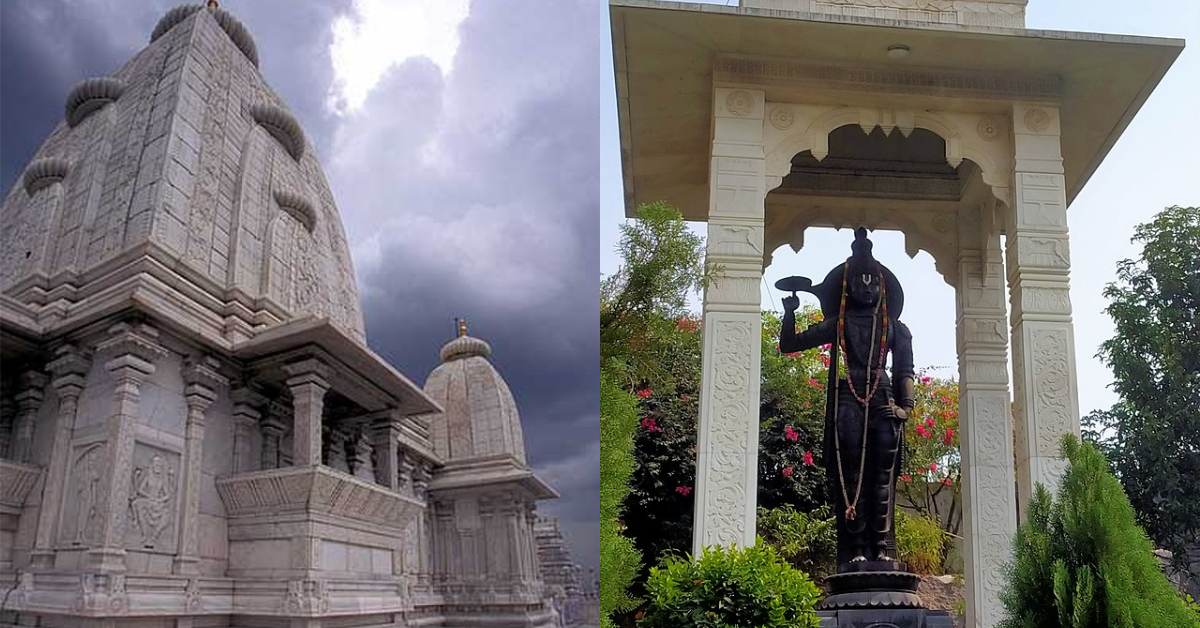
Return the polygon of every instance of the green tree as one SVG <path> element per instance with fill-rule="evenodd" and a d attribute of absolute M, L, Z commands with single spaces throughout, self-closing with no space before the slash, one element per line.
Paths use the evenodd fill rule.
<path fill-rule="evenodd" d="M 1114 320 L 1116 335 L 1102 345 L 1099 355 L 1114 373 L 1114 387 L 1121 400 L 1110 409 L 1087 416 L 1090 432 L 1109 456 L 1141 524 L 1158 545 L 1174 552 L 1178 567 L 1186 567 L 1187 555 L 1200 547 L 1200 499 L 1196 499 L 1200 469 L 1200 253 L 1200 208 L 1175 206 L 1158 213 L 1151 222 L 1138 226 L 1132 241 L 1143 246 L 1138 260 L 1126 259 L 1118 264 L 1117 280 L 1106 287 L 1104 294 L 1111 301 L 1106 311 Z"/>
<path fill-rule="evenodd" d="M 1014 561 L 1008 567 L 1006 588 L 1000 596 L 1008 615 L 999 628 L 1176 628 L 1199 625 L 1160 570 L 1150 541 L 1135 521 L 1134 512 L 1117 479 L 1109 472 L 1107 463 L 1094 446 L 1068 435 L 1063 438 L 1062 455 L 1070 462 L 1054 502 L 1045 488 L 1038 484 L 1025 521 L 1019 527 L 1014 540 Z"/>
<path fill-rule="evenodd" d="M 706 279 L 702 264 L 703 240 L 688 231 L 678 211 L 663 202 L 638 207 L 638 219 L 623 226 L 618 250 L 624 262 L 617 272 L 601 281 L 601 518 L 600 541 L 602 574 L 600 595 L 601 625 L 612 626 L 611 614 L 631 609 L 635 601 L 628 595 L 628 585 L 639 570 L 640 556 L 624 532 L 620 509 L 628 491 L 628 479 L 634 468 L 632 452 L 634 434 L 638 426 L 638 398 L 631 392 L 642 387 L 644 382 L 667 375 L 661 365 L 662 348 L 669 345 L 670 326 L 664 322 L 685 309 L 688 293 L 702 286 Z"/>

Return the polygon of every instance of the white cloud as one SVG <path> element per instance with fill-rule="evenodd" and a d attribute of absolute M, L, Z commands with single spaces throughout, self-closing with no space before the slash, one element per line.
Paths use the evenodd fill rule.
<path fill-rule="evenodd" d="M 343 115 L 355 111 L 362 106 L 368 95 L 389 68 L 414 57 L 427 57 L 446 75 L 451 72 L 459 44 L 458 26 L 469 13 L 469 0 L 355 0 L 352 14 L 338 17 L 332 25 L 333 39 L 330 50 L 334 72 L 334 80 L 328 104 L 331 110 Z"/>

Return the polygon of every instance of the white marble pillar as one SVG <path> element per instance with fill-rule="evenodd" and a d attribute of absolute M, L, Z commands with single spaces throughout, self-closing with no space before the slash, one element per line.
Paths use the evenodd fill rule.
<path fill-rule="evenodd" d="M 762 279 L 764 212 L 766 185 L 763 141 L 764 91 L 718 88 L 715 95 L 706 263 L 724 268 L 705 292 L 697 477 L 692 554 L 698 558 L 705 546 L 749 546 L 755 544 L 755 523 L 760 385 L 760 284 Z"/>
<path fill-rule="evenodd" d="M 966 617 L 968 627 L 992 628 L 1004 617 L 998 596 L 1004 585 L 1002 565 L 1011 558 L 1011 539 L 1016 530 L 1016 502 L 1014 484 L 1013 434 L 1009 400 L 1007 358 L 1008 337 L 1002 260 L 999 235 L 991 204 L 978 208 L 968 208 L 960 218 L 959 284 L 957 288 L 957 338 L 960 388 L 959 416 L 962 469 Z"/>
<path fill-rule="evenodd" d="M 44 389 L 49 379 L 43 373 L 36 371 L 26 371 L 20 375 L 18 392 L 15 396 L 17 411 L 13 427 L 13 436 L 8 454 L 10 459 L 20 463 L 31 463 L 35 421 L 44 397 Z"/>
<path fill-rule="evenodd" d="M 31 553 L 31 562 L 34 569 L 43 570 L 53 569 L 55 565 L 55 539 L 60 520 L 68 468 L 70 463 L 71 445 L 79 398 L 83 390 L 89 363 L 83 352 L 73 345 L 63 345 L 56 350 L 54 358 L 46 367 L 52 378 L 50 384 L 56 394 L 58 402 L 50 462 L 42 496 L 34 547 Z"/>
<path fill-rule="evenodd" d="M 328 366 L 314 357 L 283 366 L 285 371 L 290 377 L 285 381 L 291 392 L 293 403 L 293 466 L 315 466 L 322 464 L 322 422 L 324 406 L 324 396 L 330 386 L 329 381 L 330 372 Z"/>
<path fill-rule="evenodd" d="M 183 456 L 183 486 L 182 511 L 179 520 L 179 544 L 173 567 L 176 574 L 199 575 L 198 532 L 197 524 L 199 517 L 201 471 L 203 455 L 205 412 L 217 398 L 217 391 L 228 383 L 218 371 L 219 363 L 210 357 L 188 362 L 184 367 L 185 399 L 188 407 L 185 436 L 185 448 Z"/>
<path fill-rule="evenodd" d="M 257 455 L 254 449 L 252 435 L 262 419 L 262 408 L 268 404 L 267 399 L 248 385 L 243 385 L 231 390 L 233 433 L 233 457 L 235 474 L 254 471 L 260 468 L 261 449 Z"/>
<path fill-rule="evenodd" d="M 141 387 L 155 371 L 155 361 L 166 355 L 166 350 L 157 343 L 158 331 L 145 324 L 120 323 L 109 329 L 110 338 L 97 346 L 97 353 L 110 357 L 104 364 L 115 382 L 115 411 L 107 420 L 106 438 L 108 475 L 105 479 L 106 489 L 103 493 L 106 497 L 98 522 L 99 536 L 99 547 L 93 546 L 87 553 L 87 566 L 101 573 L 125 571 L 124 535 L 128 520 L 131 469 L 136 428 L 140 418 Z"/>
<path fill-rule="evenodd" d="M 1058 455 L 1062 434 L 1080 433 L 1074 344 L 1069 287 L 1070 260 L 1064 179 L 1060 143 L 1059 111 L 1055 107 L 1013 105 L 1013 121 L 1015 156 L 1014 185 L 1014 206 L 1006 218 L 1006 257 L 1012 316 L 1013 375 L 1018 477 L 1018 503 L 1023 514 L 1037 482 L 1055 491 L 1066 464 Z"/>
<path fill-rule="evenodd" d="M 373 444 L 375 457 L 374 469 L 376 482 L 394 491 L 401 489 L 399 465 L 403 454 L 399 451 L 399 437 L 400 431 L 398 423 L 389 415 L 377 419 L 370 425 L 370 432 Z"/>

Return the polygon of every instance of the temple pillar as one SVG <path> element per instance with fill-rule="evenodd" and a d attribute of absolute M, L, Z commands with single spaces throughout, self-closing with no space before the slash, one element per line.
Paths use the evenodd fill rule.
<path fill-rule="evenodd" d="M 253 447 L 253 434 L 263 417 L 261 410 L 268 402 L 266 398 L 248 385 L 243 385 L 231 390 L 232 410 L 232 417 L 234 429 L 233 450 L 233 470 L 235 474 L 258 470 L 261 465 L 261 449 L 257 456 Z"/>
<path fill-rule="evenodd" d="M 1080 433 L 1074 342 L 1069 291 L 1070 264 L 1065 189 L 1060 142 L 1059 111 L 1056 107 L 1016 105 L 1012 108 L 1015 155 L 1013 206 L 1006 217 L 1006 261 L 1012 312 L 1011 333 L 1013 350 L 1014 414 L 1017 440 L 1018 502 L 1023 514 L 1038 482 L 1054 492 L 1067 464 L 1058 455 L 1062 435 Z"/>
<path fill-rule="evenodd" d="M 31 552 L 31 563 L 34 569 L 43 570 L 53 569 L 55 565 L 55 539 L 60 520 L 71 450 L 71 445 L 79 398 L 83 390 L 89 363 L 80 350 L 72 345 L 63 345 L 56 350 L 54 358 L 46 367 L 51 376 L 50 386 L 54 389 L 58 402 L 48 475 L 43 490 L 34 546 Z"/>
<path fill-rule="evenodd" d="M 703 339 L 696 496 L 693 529 L 693 556 L 699 558 L 704 547 L 754 545 L 760 393 L 760 288 L 763 266 L 764 205 L 766 186 L 763 134 L 765 95 L 763 91 L 719 88 L 715 91 L 706 264 L 723 267 L 713 283 L 705 291 L 703 305 Z"/>
<path fill-rule="evenodd" d="M 287 409 L 282 403 L 272 402 L 268 404 L 266 416 L 262 418 L 259 427 L 261 434 L 260 468 L 265 469 L 279 468 L 283 466 L 282 454 L 281 450 L 283 438 L 287 425 L 284 419 L 287 413 Z"/>
<path fill-rule="evenodd" d="M 957 288 L 957 345 L 959 360 L 959 415 L 963 501 L 966 625 L 991 628 L 1005 616 L 998 596 L 1004 585 L 1002 567 L 1011 557 L 1011 540 L 1016 530 L 1016 501 L 1014 485 L 1013 438 L 1007 367 L 1007 315 L 1004 301 L 1003 266 L 999 237 L 990 205 L 978 209 L 982 216 L 971 207 L 960 218 L 959 282 Z"/>
<path fill-rule="evenodd" d="M 210 356 L 200 360 L 188 363 L 184 368 L 185 398 L 188 407 L 185 435 L 185 449 L 183 458 L 183 483 L 182 512 L 179 521 L 179 548 L 173 564 L 175 574 L 199 575 L 198 535 L 201 471 L 203 451 L 205 411 L 217 399 L 217 390 L 228 382 L 218 371 L 219 363 Z"/>
<path fill-rule="evenodd" d="M 27 464 L 32 463 L 32 449 L 35 424 L 38 411 L 44 398 L 44 389 L 49 379 L 43 373 L 36 371 L 26 371 L 19 376 L 19 391 L 15 396 L 17 410 L 13 427 L 13 436 L 8 453 L 10 459 L 16 462 Z"/>
<path fill-rule="evenodd" d="M 376 482 L 394 491 L 398 491 L 401 487 L 400 482 L 399 467 L 401 454 L 399 450 L 399 427 L 390 414 L 373 422 L 370 427 L 370 432 L 374 448 L 375 460 L 374 470 Z"/>
<path fill-rule="evenodd" d="M 109 329 L 111 337 L 97 346 L 97 353 L 113 356 L 104 363 L 115 383 L 115 411 L 106 421 L 107 477 L 103 482 L 106 488 L 97 523 L 99 529 L 98 546 L 94 545 L 86 553 L 87 566 L 99 572 L 124 572 L 125 568 L 124 536 L 128 521 L 130 482 L 136 427 L 140 419 L 140 404 L 141 386 L 156 370 L 154 361 L 166 355 L 166 350 L 157 344 L 158 332 L 153 327 L 140 324 L 120 323 Z"/>
<path fill-rule="evenodd" d="M 324 395 L 330 387 L 329 380 L 330 372 L 329 367 L 319 360 L 311 358 L 283 366 L 285 371 L 290 377 L 285 381 L 292 395 L 293 405 L 293 466 L 314 466 L 322 464 L 322 422 L 324 407 Z"/>

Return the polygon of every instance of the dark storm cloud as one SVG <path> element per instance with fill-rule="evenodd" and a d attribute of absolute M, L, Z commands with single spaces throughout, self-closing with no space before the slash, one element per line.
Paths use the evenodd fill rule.
<path fill-rule="evenodd" d="M 424 375 L 436 365 L 438 348 L 453 336 L 453 317 L 466 314 L 471 321 L 471 333 L 492 343 L 494 363 L 508 381 L 521 410 L 530 462 L 564 494 L 562 499 L 541 509 L 561 517 L 578 559 L 593 567 L 598 561 L 598 235 L 598 66 L 602 4 L 594 2 L 497 3 L 477 1 L 460 29 L 461 43 L 451 72 L 444 78 L 432 63 L 414 59 L 389 71 L 358 113 L 348 118 L 335 137 L 330 175 L 356 249 L 370 343 L 407 373 Z"/>
<path fill-rule="evenodd" d="M 560 516 L 578 560 L 591 567 L 598 564 L 598 152 L 600 30 L 606 18 L 601 0 L 521 2 L 476 1 L 460 29 L 460 45 L 451 72 L 445 75 L 429 60 L 416 57 L 390 69 L 359 110 L 339 119 L 325 105 L 333 79 L 330 51 L 332 20 L 351 11 L 350 2 L 228 1 L 221 3 L 245 24 L 256 40 L 263 76 L 296 114 L 324 164 L 354 249 L 370 344 L 375 351 L 420 383 L 436 365 L 441 345 L 453 337 L 453 316 L 468 315 L 472 334 L 491 342 L 494 363 L 511 386 L 522 415 L 530 462 L 564 497 L 539 509 Z M 155 23 L 175 2 L 4 0 L 0 4 L 0 183 L 6 192 L 43 139 L 60 119 L 66 94 L 77 81 L 113 71 L 146 44 Z"/>

